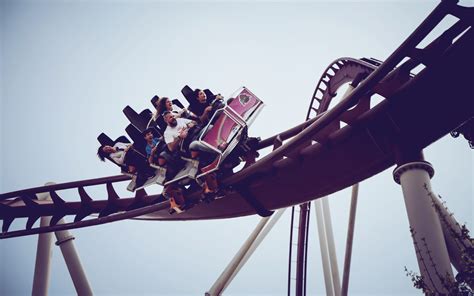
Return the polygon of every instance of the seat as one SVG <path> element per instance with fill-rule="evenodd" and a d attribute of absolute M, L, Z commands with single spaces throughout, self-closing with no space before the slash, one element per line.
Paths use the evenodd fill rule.
<path fill-rule="evenodd" d="M 152 112 L 148 109 L 143 110 L 142 112 L 138 113 L 131 107 L 127 105 L 123 110 L 123 112 L 129 121 L 141 132 L 143 132 L 147 127 L 148 123 L 150 120 L 152 116 Z"/>
<path fill-rule="evenodd" d="M 155 103 L 160 99 L 156 94 L 155 97 L 154 95 L 150 101 L 153 107 L 155 108 Z"/>
<path fill-rule="evenodd" d="M 101 133 L 97 138 L 97 139 L 101 145 L 106 145 L 113 146 L 117 143 L 119 142 L 126 143 L 130 143 L 130 140 L 125 136 L 120 136 L 114 140 L 113 140 L 108 136 L 104 133 Z"/>
<path fill-rule="evenodd" d="M 195 100 L 194 91 L 187 85 L 186 85 L 182 88 L 181 92 L 185 98 L 187 100 L 189 104 L 191 104 L 196 101 Z"/>
<path fill-rule="evenodd" d="M 181 92 L 188 102 L 189 103 L 188 110 L 196 114 L 200 112 L 197 112 L 197 108 L 200 104 L 197 100 L 197 99 L 192 88 L 187 85 L 186 85 L 182 88 Z M 213 92 L 208 89 L 204 89 L 203 91 L 205 92 L 207 97 L 210 98 L 214 97 L 214 96 Z"/>
<path fill-rule="evenodd" d="M 139 113 L 139 117 L 141 121 L 144 125 L 144 126 L 146 130 L 147 126 L 148 123 L 151 119 L 153 115 L 152 111 L 148 109 L 144 109 Z"/>
<path fill-rule="evenodd" d="M 165 121 L 164 120 L 163 116 L 162 116 L 158 117 L 158 118 L 155 123 L 156 123 L 157 128 L 158 128 L 163 131 L 163 135 L 166 129 L 167 125 Z"/>
<path fill-rule="evenodd" d="M 190 159 L 182 157 L 184 161 L 184 165 L 182 169 L 170 180 L 165 183 L 165 187 L 166 186 L 177 183 L 181 185 L 186 185 L 190 183 L 196 176 L 198 172 L 199 162 L 198 160 Z"/>
<path fill-rule="evenodd" d="M 172 105 L 173 104 L 177 106 L 182 109 L 183 109 L 185 108 L 183 104 L 177 99 L 173 99 L 172 101 Z"/>
<path fill-rule="evenodd" d="M 213 92 L 212 91 L 208 89 L 205 89 L 203 90 L 208 98 L 213 97 L 215 96 Z"/>
<path fill-rule="evenodd" d="M 113 140 L 104 133 L 101 133 L 97 138 L 97 139 L 101 145 L 106 145 L 113 146 L 114 142 Z"/>
<path fill-rule="evenodd" d="M 144 138 L 143 133 L 138 130 L 134 125 L 130 124 L 126 127 L 126 129 L 125 130 L 129 136 L 130 136 L 133 141 L 133 144 L 136 150 L 145 155 L 146 155 L 145 149 L 146 145 L 146 142 Z M 161 133 L 155 128 L 151 127 L 150 129 L 151 129 L 155 138 L 159 138 L 161 137 Z"/>
<path fill-rule="evenodd" d="M 133 142 L 134 148 L 138 151 L 143 154 L 145 154 L 145 147 L 146 143 L 142 134 L 134 125 L 130 124 L 126 127 L 125 132 L 129 135 Z"/>
<path fill-rule="evenodd" d="M 136 185 L 136 177 L 133 179 L 127 188 L 130 191 L 134 191 L 148 186 L 156 183 L 162 185 L 165 181 L 166 169 L 153 165 L 149 166 L 155 169 L 155 176 L 149 179 L 141 186 L 137 188 Z M 130 124 L 126 127 L 127 134 L 132 138 L 133 142 L 134 149 L 145 157 L 146 153 L 146 142 L 144 138 L 143 133 L 138 130 L 134 125 Z M 165 148 L 166 144 L 161 140 L 157 143 L 159 153 Z M 154 137 L 160 138 L 161 136 L 157 129 L 151 127 Z"/>
<path fill-rule="evenodd" d="M 130 143 L 130 141 L 127 137 L 123 136 L 120 136 L 114 141 L 108 136 L 105 133 L 101 133 L 97 138 L 97 139 L 101 145 L 105 145 L 112 146 L 119 142 L 124 143 Z M 127 169 L 126 166 L 122 165 L 119 164 L 114 161 L 109 156 L 105 156 L 108 160 L 121 168 L 121 172 L 123 173 L 127 173 Z"/>
<path fill-rule="evenodd" d="M 129 139 L 125 136 L 121 136 L 117 138 L 113 143 L 114 145 L 119 142 L 124 143 L 131 143 Z"/>

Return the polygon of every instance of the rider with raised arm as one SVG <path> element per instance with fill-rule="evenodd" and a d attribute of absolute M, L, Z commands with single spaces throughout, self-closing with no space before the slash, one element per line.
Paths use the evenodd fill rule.
<path fill-rule="evenodd" d="M 196 128 L 191 136 L 188 133 L 190 128 L 196 125 L 196 122 L 181 118 L 175 118 L 173 114 L 165 111 L 163 116 L 168 125 L 164 134 L 165 141 L 168 146 L 168 149 L 175 155 L 173 159 L 177 160 L 177 154 L 173 151 L 178 151 L 181 144 L 186 150 L 197 133 Z M 218 184 L 215 172 L 210 174 L 206 175 L 203 186 L 203 194 L 205 202 L 213 200 L 218 189 Z M 193 159 L 199 156 L 200 152 L 196 150 L 191 150 L 190 153 Z M 212 110 L 212 106 L 207 106 L 208 110 Z M 205 112 L 203 116 L 208 116 L 209 112 Z M 204 120 L 208 121 L 208 117 Z"/>
<path fill-rule="evenodd" d="M 167 125 L 164 135 L 164 139 L 167 146 L 167 151 L 162 152 L 162 154 L 166 153 L 168 157 L 167 163 L 168 171 L 172 171 L 171 175 L 172 175 L 179 170 L 182 163 L 180 156 L 181 156 L 181 148 L 185 149 L 188 147 L 182 147 L 184 142 L 188 137 L 193 137 L 189 133 L 189 129 L 196 126 L 197 122 L 183 118 L 175 118 L 175 115 L 171 111 L 167 110 L 162 115 Z M 182 208 L 184 206 L 185 202 L 182 189 L 179 185 L 172 184 L 165 186 L 163 194 L 169 199 L 172 206 L 176 205 Z M 191 157 L 197 157 L 197 151 L 191 152 Z"/>
<path fill-rule="evenodd" d="M 153 130 L 151 128 L 147 128 L 143 133 L 144 138 L 146 142 L 145 150 L 146 152 L 146 156 L 149 163 L 152 164 L 154 163 L 154 157 L 157 149 L 157 145 L 159 142 L 159 138 L 154 136 Z"/>
<path fill-rule="evenodd" d="M 178 118 L 188 118 L 188 116 L 190 112 L 185 108 L 181 108 L 174 104 L 172 102 L 168 97 L 162 97 L 159 101 L 158 103 L 158 107 L 157 112 L 158 110 L 159 114 L 163 114 L 165 110 L 166 111 L 170 111 Z"/>
<path fill-rule="evenodd" d="M 192 113 L 185 108 L 181 108 L 174 104 L 172 102 L 168 97 L 163 97 L 161 98 L 155 97 L 151 100 L 156 110 L 153 115 L 148 125 L 153 121 L 162 129 L 166 129 L 167 125 L 163 117 L 163 113 L 166 111 L 170 111 L 174 114 L 176 118 L 186 118 L 194 120 L 198 118 Z"/>
<path fill-rule="evenodd" d="M 182 118 L 176 118 L 174 114 L 170 111 L 166 111 L 163 113 L 163 117 L 167 125 L 166 129 L 164 133 L 164 140 L 167 145 L 169 150 L 174 154 L 180 150 L 180 146 L 184 146 L 183 143 L 189 143 L 191 139 L 187 137 L 193 137 L 196 133 L 189 134 L 190 129 L 198 124 L 196 122 L 188 119 Z M 194 158 L 197 156 L 197 151 L 191 151 L 191 157 Z M 185 150 L 187 149 L 187 145 L 184 145 L 186 147 L 181 147 Z"/>

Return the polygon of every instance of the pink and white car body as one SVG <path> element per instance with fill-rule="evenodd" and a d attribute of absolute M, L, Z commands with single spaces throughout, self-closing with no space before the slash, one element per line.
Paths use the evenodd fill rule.
<path fill-rule="evenodd" d="M 196 177 L 198 178 L 217 170 L 222 162 L 233 150 L 239 143 L 245 129 L 251 125 L 264 106 L 264 103 L 246 87 L 241 87 L 232 95 L 229 103 L 221 109 L 217 110 L 211 119 L 209 124 L 205 128 L 199 139 L 199 146 L 204 147 L 208 151 L 216 152 L 216 159 L 209 165 L 201 169 L 201 173 Z"/>

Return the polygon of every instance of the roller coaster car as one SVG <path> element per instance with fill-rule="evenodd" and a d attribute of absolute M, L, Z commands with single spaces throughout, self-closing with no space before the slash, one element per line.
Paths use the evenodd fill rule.
<path fill-rule="evenodd" d="M 174 179 L 164 183 L 167 185 L 175 183 L 185 184 L 188 179 L 200 179 L 208 174 L 217 171 L 233 150 L 240 145 L 244 145 L 247 138 L 247 129 L 253 122 L 265 104 L 249 90 L 244 87 L 240 87 L 228 101 L 228 105 L 221 105 L 219 109 L 215 112 L 208 124 L 202 130 L 199 134 L 198 138 L 190 144 L 190 149 L 199 150 L 210 156 L 204 167 L 199 169 L 200 163 L 196 160 L 186 159 L 185 167 L 178 173 Z"/>

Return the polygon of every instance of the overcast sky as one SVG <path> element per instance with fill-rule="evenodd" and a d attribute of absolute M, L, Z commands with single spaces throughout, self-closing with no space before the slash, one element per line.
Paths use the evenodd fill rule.
<path fill-rule="evenodd" d="M 64 182 L 118 174 L 115 165 L 100 162 L 96 156 L 98 133 L 105 132 L 112 137 L 123 135 L 127 121 L 121 110 L 128 104 L 137 110 L 151 107 L 149 100 L 155 94 L 184 100 L 179 93 L 183 86 L 208 88 L 227 96 L 244 84 L 267 104 L 249 133 L 264 138 L 289 128 L 304 120 L 311 95 L 325 68 L 338 57 L 372 57 L 384 60 L 408 36 L 439 2 L 335 2 L 275 3 L 266 1 L 231 3 L 210 2 L 54 1 L 2 1 L 0 5 L 1 38 L 0 193 L 41 185 L 49 181 Z M 70 231 L 76 236 L 75 243 L 94 292 L 98 295 L 201 295 L 208 290 L 261 218 L 255 216 L 226 220 L 187 222 L 160 222 L 126 221 Z M 404 266 L 418 272 L 401 189 L 392 179 L 392 168 L 361 183 L 355 233 L 349 295 L 420 295 L 404 272 Z M 426 160 L 432 163 L 436 172 L 432 181 L 433 189 L 444 197 L 459 222 L 473 226 L 473 157 L 466 140 L 446 136 L 425 150 Z M 286 295 L 289 226 L 288 210 L 226 291 L 226 295 Z M 37 238 L 32 236 L 0 241 L 0 295 L 25 295 L 31 292 Z M 331 196 L 330 202 L 341 276 L 351 190 L 344 190 Z M 311 217 L 308 275 L 308 293 L 321 295 L 325 293 L 314 212 Z M 50 295 L 74 294 L 74 288 L 58 248 L 54 247 L 50 287 Z M 104 190 L 89 191 L 93 198 L 105 199 Z M 24 227 L 25 219 L 12 224 L 12 229 Z M 453 23 L 454 18 L 448 18 L 442 27 Z M 71 194 L 64 199 L 78 200 Z M 150 192 L 162 191 L 158 186 Z"/>

